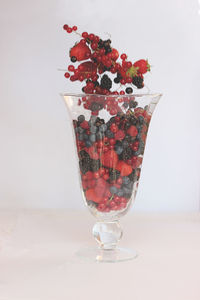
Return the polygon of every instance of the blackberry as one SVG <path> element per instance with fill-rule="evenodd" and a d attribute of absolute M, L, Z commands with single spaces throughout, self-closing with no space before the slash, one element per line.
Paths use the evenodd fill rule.
<path fill-rule="evenodd" d="M 120 172 L 119 171 L 114 169 L 110 169 L 109 172 L 109 176 L 110 176 L 109 180 L 112 181 L 113 181 L 117 180 L 120 176 Z"/>
<path fill-rule="evenodd" d="M 89 154 L 84 150 L 81 150 L 79 153 L 80 158 L 82 159 L 86 158 L 90 158 Z"/>
<path fill-rule="evenodd" d="M 110 78 L 106 75 L 103 75 L 102 79 L 101 80 L 101 88 L 105 89 L 110 90 L 112 86 L 112 82 Z"/>
<path fill-rule="evenodd" d="M 92 159 L 90 161 L 90 170 L 93 172 L 95 172 L 99 170 L 100 166 L 100 160 L 96 160 Z"/>
<path fill-rule="evenodd" d="M 132 116 L 131 116 L 129 120 L 131 124 L 132 125 L 136 125 L 137 124 L 137 120 L 136 117 Z"/>
<path fill-rule="evenodd" d="M 111 41 L 110 39 L 103 41 L 103 44 L 104 48 L 110 47 Z"/>
<path fill-rule="evenodd" d="M 83 174 L 84 174 L 90 170 L 90 160 L 91 162 L 90 158 L 86 157 L 82 159 L 79 161 L 79 163 L 80 169 Z"/>
<path fill-rule="evenodd" d="M 133 93 L 133 89 L 131 87 L 127 87 L 125 91 L 126 91 L 127 94 L 132 94 Z"/>
<path fill-rule="evenodd" d="M 144 86 L 143 82 L 143 78 L 139 76 L 134 76 L 132 79 L 132 83 L 139 89 L 143 88 Z"/>
<path fill-rule="evenodd" d="M 78 59 L 74 56 L 73 57 L 72 55 L 71 60 L 74 64 L 77 60 Z"/>
<path fill-rule="evenodd" d="M 121 157 L 123 161 L 130 159 L 133 155 L 133 153 L 132 149 L 128 147 L 127 149 L 126 147 L 120 156 Z"/>

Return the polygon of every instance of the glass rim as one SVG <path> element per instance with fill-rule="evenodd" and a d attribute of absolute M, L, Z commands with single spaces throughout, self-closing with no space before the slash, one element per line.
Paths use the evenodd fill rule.
<path fill-rule="evenodd" d="M 121 97 L 119 98 L 136 97 L 147 97 L 147 96 L 152 98 L 156 97 L 160 97 L 164 94 L 160 93 L 152 93 L 138 94 L 134 94 L 118 95 L 111 95 L 95 94 L 89 94 L 73 93 L 67 93 L 63 92 L 65 93 L 61 93 L 59 94 L 63 97 L 67 96 L 76 97 L 85 97 L 89 96 L 102 97 L 107 97 L 116 98 Z"/>

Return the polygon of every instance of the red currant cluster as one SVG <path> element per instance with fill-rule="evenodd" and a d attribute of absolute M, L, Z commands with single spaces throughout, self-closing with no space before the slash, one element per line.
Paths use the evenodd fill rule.
<path fill-rule="evenodd" d="M 76 81 L 85 82 L 85 85 L 82 89 L 84 93 L 89 94 L 116 95 L 130 94 L 134 91 L 132 87 L 141 88 L 144 86 L 144 79 L 143 75 L 151 70 L 147 60 L 142 59 L 133 63 L 127 60 L 127 55 L 123 54 L 119 57 L 119 53 L 115 48 L 112 48 L 110 39 L 106 40 L 102 40 L 99 36 L 85 32 L 81 34 L 77 33 L 77 26 L 70 27 L 64 24 L 63 29 L 68 33 L 74 32 L 82 37 L 79 42 L 78 42 L 70 49 L 69 54 L 70 58 L 73 63 L 84 61 L 75 68 L 73 65 L 69 65 L 68 70 L 65 74 L 65 78 L 70 78 L 71 81 Z M 106 72 L 117 75 L 114 79 L 115 84 L 120 84 L 120 87 L 127 84 L 131 85 L 124 90 L 118 91 L 117 90 L 111 91 L 112 85 L 112 79 L 107 74 L 101 75 Z M 120 58 L 120 63 L 118 60 Z"/>

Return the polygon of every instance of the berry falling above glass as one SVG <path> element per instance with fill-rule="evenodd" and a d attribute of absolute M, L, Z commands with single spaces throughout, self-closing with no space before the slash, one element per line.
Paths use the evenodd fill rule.
<path fill-rule="evenodd" d="M 86 94 L 62 94 L 67 105 L 73 126 L 77 156 L 79 165 L 81 189 L 85 203 L 92 214 L 98 220 L 93 229 L 93 234 L 100 248 L 90 249 L 80 249 L 79 254 L 82 258 L 103 262 L 114 262 L 132 259 L 137 256 L 136 251 L 116 247 L 122 236 L 122 229 L 118 220 L 127 213 L 135 199 L 138 186 L 148 129 L 153 112 L 161 96 L 160 94 L 133 94 L 133 88 L 141 89 L 144 85 L 144 74 L 151 69 L 147 60 L 140 60 L 134 63 L 127 61 L 127 54 L 120 55 L 122 62 L 117 62 L 119 55 L 118 51 L 111 47 L 111 41 L 101 39 L 95 35 L 83 31 L 81 40 L 70 49 L 69 54 L 71 60 L 74 64 L 83 61 L 79 66 L 69 65 L 65 77 L 73 81 L 80 81 L 86 84 L 81 90 Z M 64 24 L 64 29 L 68 33 L 77 32 L 77 26 L 70 27 Z M 124 86 L 125 90 L 117 91 L 112 89 L 113 84 Z M 111 75 L 116 74 L 113 82 Z"/>

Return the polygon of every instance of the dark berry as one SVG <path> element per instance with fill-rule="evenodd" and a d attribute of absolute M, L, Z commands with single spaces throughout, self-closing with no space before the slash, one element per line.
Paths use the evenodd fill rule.
<path fill-rule="evenodd" d="M 125 91 L 126 91 L 127 94 L 132 94 L 133 93 L 133 89 L 131 87 L 127 87 Z"/>
<path fill-rule="evenodd" d="M 110 181 L 114 181 L 118 179 L 120 176 L 120 172 L 119 171 L 114 169 L 110 169 L 109 174 L 110 178 L 109 176 Z"/>
<path fill-rule="evenodd" d="M 77 60 L 78 59 L 74 56 L 73 57 L 72 55 L 71 60 L 74 64 Z"/>
<path fill-rule="evenodd" d="M 81 124 L 85 119 L 84 115 L 80 115 L 78 116 L 78 120 Z"/>
<path fill-rule="evenodd" d="M 90 161 L 90 170 L 93 172 L 95 172 L 99 170 L 100 166 L 100 160 L 96 160 L 92 159 Z"/>
<path fill-rule="evenodd" d="M 133 108 L 137 107 L 138 103 L 135 101 L 131 100 L 129 104 L 129 108 Z"/>
<path fill-rule="evenodd" d="M 133 152 L 131 148 L 129 147 L 127 148 L 125 148 L 120 157 L 120 159 L 121 157 L 123 161 L 124 159 L 124 161 L 129 159 L 133 156 Z"/>
<path fill-rule="evenodd" d="M 132 80 L 132 83 L 139 89 L 144 87 L 143 80 L 143 78 L 139 76 L 134 76 Z"/>
<path fill-rule="evenodd" d="M 102 79 L 101 80 L 101 85 L 100 83 L 101 87 L 101 88 L 105 89 L 110 90 L 112 86 L 112 82 L 110 78 L 106 75 L 103 75 Z"/>

